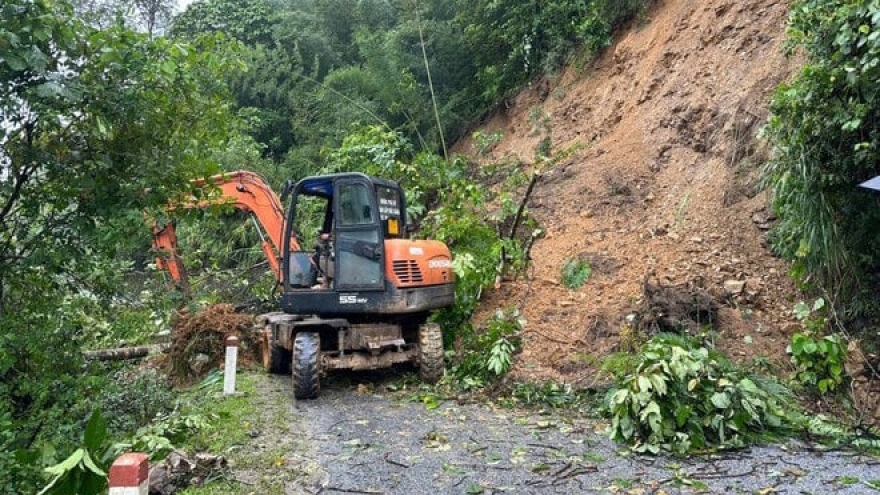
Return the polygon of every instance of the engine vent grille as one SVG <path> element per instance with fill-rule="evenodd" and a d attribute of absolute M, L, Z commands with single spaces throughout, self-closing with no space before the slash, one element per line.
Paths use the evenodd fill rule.
<path fill-rule="evenodd" d="M 393 263 L 393 269 L 394 273 L 401 283 L 407 284 L 410 283 L 418 283 L 423 282 L 423 277 L 418 263 L 414 260 L 395 260 Z"/>

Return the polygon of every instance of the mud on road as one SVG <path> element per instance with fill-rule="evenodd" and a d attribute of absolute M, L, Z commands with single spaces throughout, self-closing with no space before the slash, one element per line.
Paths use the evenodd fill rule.
<path fill-rule="evenodd" d="M 412 399 L 412 392 L 387 392 L 388 379 L 370 375 L 369 382 L 354 384 L 338 380 L 326 383 L 318 400 L 294 401 L 289 377 L 255 374 L 258 392 L 254 398 L 261 416 L 255 419 L 253 444 L 242 448 L 249 453 L 273 448 L 281 457 L 270 466 L 237 466 L 233 455 L 233 476 L 246 486 L 257 487 L 259 478 L 281 480 L 271 492 L 244 490 L 248 493 L 323 494 L 539 494 L 616 493 L 639 494 L 715 493 L 770 494 L 880 494 L 880 459 L 845 451 L 819 452 L 797 443 L 682 459 L 633 455 L 608 439 L 597 421 L 572 416 L 511 409 L 487 404 L 459 404 L 449 400 L 432 409 Z"/>

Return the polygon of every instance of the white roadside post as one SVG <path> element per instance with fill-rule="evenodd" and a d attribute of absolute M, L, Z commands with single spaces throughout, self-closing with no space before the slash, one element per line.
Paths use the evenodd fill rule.
<path fill-rule="evenodd" d="M 127 453 L 117 458 L 111 466 L 108 475 L 109 495 L 148 495 L 148 485 L 149 463 L 147 454 L 139 453 Z"/>
<path fill-rule="evenodd" d="M 224 339 L 226 352 L 225 357 L 224 380 L 223 395 L 231 395 L 235 393 L 235 386 L 237 359 L 239 340 L 238 336 L 230 335 Z"/>

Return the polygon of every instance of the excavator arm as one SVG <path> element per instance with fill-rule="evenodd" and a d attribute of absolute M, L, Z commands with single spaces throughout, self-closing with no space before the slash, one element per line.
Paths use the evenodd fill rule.
<path fill-rule="evenodd" d="M 261 248 L 277 280 L 281 281 L 281 252 L 285 218 L 280 199 L 262 178 L 250 171 L 240 170 L 234 172 L 219 174 L 206 179 L 199 179 L 192 182 L 193 186 L 206 189 L 206 197 L 201 199 L 192 198 L 175 201 L 168 207 L 169 212 L 181 209 L 203 208 L 214 205 L 228 205 L 250 214 L 255 223 L 261 238 Z M 156 260 L 157 267 L 167 271 L 176 284 L 187 285 L 186 272 L 178 253 L 175 225 L 173 221 L 163 226 L 153 223 L 153 248 L 160 254 Z M 289 244 L 292 251 L 301 249 L 293 237 Z"/>

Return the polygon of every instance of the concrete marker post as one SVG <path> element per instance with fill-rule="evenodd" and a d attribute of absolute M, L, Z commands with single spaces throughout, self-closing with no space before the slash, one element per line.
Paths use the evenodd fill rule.
<path fill-rule="evenodd" d="M 149 483 L 149 463 L 147 454 L 137 453 L 127 453 L 117 458 L 111 466 L 108 475 L 109 495 L 148 495 Z"/>
<path fill-rule="evenodd" d="M 234 335 L 229 335 L 224 340 L 226 352 L 225 357 L 224 380 L 223 395 L 231 395 L 235 393 L 235 384 L 239 338 Z"/>

